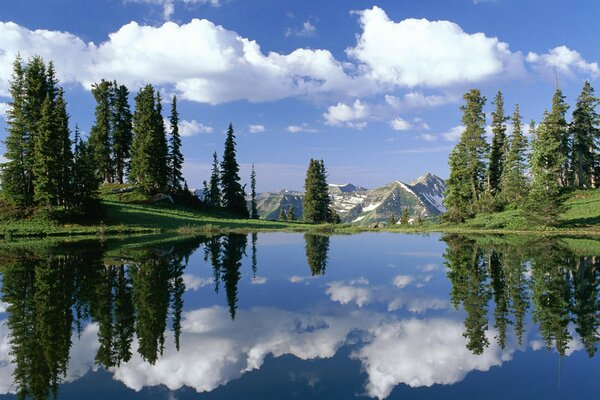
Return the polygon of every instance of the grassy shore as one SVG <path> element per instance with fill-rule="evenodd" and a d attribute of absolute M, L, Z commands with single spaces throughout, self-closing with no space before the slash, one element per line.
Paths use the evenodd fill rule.
<path fill-rule="evenodd" d="M 463 224 L 451 224 L 429 221 L 414 225 L 398 225 L 382 228 L 370 228 L 346 224 L 336 225 L 317 225 L 294 221 L 289 222 L 237 219 L 233 216 L 218 210 L 202 211 L 189 207 L 164 203 L 150 204 L 144 203 L 146 198 L 134 192 L 122 195 L 111 194 L 108 187 L 102 195 L 102 201 L 107 213 L 101 222 L 87 225 L 74 223 L 62 224 L 46 219 L 33 217 L 25 220 L 15 219 L 0 219 L 0 237 L 53 236 L 143 234 L 158 233 L 200 234 L 239 233 L 274 231 L 328 233 L 355 233 L 369 231 L 472 233 L 482 232 L 491 233 L 533 233 L 600 236 L 600 190 L 577 191 L 567 196 L 558 226 L 553 227 L 537 226 L 531 223 L 521 210 L 509 210 L 497 213 L 479 215 Z"/>

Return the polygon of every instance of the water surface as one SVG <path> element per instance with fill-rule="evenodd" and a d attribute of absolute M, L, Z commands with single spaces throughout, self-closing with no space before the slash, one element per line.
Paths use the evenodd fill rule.
<path fill-rule="evenodd" d="M 165 237 L 74 241 L 43 241 L 0 243 L 2 286 L 0 341 L 0 398 L 16 398 L 19 393 L 33 398 L 86 399 L 228 399 L 332 398 L 449 399 L 593 398 L 600 388 L 596 351 L 600 318 L 598 291 L 600 243 L 594 240 L 529 237 L 474 237 L 377 233 L 348 236 L 327 236 L 279 233 L 177 239 Z"/>

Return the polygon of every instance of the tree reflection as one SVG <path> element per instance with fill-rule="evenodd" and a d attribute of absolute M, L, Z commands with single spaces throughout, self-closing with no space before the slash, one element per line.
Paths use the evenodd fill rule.
<path fill-rule="evenodd" d="M 314 234 L 304 234 L 307 262 L 311 271 L 312 276 L 324 275 L 327 266 L 330 236 Z"/>
<path fill-rule="evenodd" d="M 594 356 L 599 338 L 598 329 L 600 325 L 600 302 L 598 298 L 598 257 L 582 256 L 575 254 L 560 239 L 550 238 L 524 240 L 520 238 L 514 242 L 471 238 L 455 235 L 448 235 L 443 238 L 448 245 L 445 255 L 448 277 L 452 284 L 451 297 L 454 307 L 462 306 L 467 314 L 464 322 L 467 347 L 476 354 L 481 354 L 489 344 L 486 334 L 488 330 L 487 313 L 489 303 L 493 298 L 495 338 L 501 349 L 506 346 L 508 328 L 512 325 L 517 341 L 521 344 L 524 331 L 524 320 L 531 303 L 533 321 L 539 325 L 539 332 L 547 349 L 555 349 L 561 356 L 565 355 L 573 335 L 569 328 L 572 323 L 589 356 Z"/>

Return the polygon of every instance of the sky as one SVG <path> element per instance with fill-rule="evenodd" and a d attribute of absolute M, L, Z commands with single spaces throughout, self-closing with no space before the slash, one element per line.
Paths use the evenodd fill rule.
<path fill-rule="evenodd" d="M 600 75 L 598 47 L 600 2 L 581 0 L 410 0 L 331 0 L 325 1 L 239 0 L 0 0 L 0 140 L 6 136 L 4 114 L 10 100 L 8 89 L 16 53 L 26 58 L 38 54 L 55 63 L 59 79 L 66 92 L 72 129 L 77 123 L 85 134 L 94 123 L 94 101 L 90 91 L 91 84 L 107 78 L 128 85 L 133 97 L 142 85 L 151 83 L 162 92 L 166 118 L 171 97 L 177 94 L 185 159 L 184 174 L 190 188 L 199 187 L 208 176 L 213 153 L 222 154 L 226 128 L 232 122 L 237 136 L 237 152 L 243 183 L 249 182 L 250 165 L 256 165 L 258 191 L 301 190 L 310 158 L 324 159 L 330 183 L 348 183 L 374 188 L 396 180 L 409 181 L 427 172 L 448 177 L 447 157 L 461 132 L 461 96 L 471 88 L 479 88 L 487 99 L 488 125 L 495 95 L 499 89 L 504 93 L 506 113 L 511 115 L 517 102 L 525 121 L 538 120 L 549 106 L 557 82 L 572 107 L 586 79 L 597 88 Z"/>

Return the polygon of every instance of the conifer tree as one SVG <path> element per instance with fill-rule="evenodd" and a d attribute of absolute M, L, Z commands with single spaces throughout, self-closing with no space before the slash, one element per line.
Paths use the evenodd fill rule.
<path fill-rule="evenodd" d="M 317 223 L 332 222 L 332 212 L 330 206 L 330 199 L 328 189 L 326 172 L 323 160 L 317 160 L 311 159 L 307 171 L 305 182 L 305 193 L 303 201 L 303 218 L 307 221 Z"/>
<path fill-rule="evenodd" d="M 26 118 L 26 101 L 25 70 L 21 59 L 18 55 L 13 64 L 13 73 L 9 91 L 12 100 L 6 113 L 7 136 L 4 142 L 6 150 L 4 155 L 6 162 L 0 165 L 0 180 L 4 199 L 19 206 L 30 205 L 33 201 L 33 192 L 29 190 L 27 183 L 30 178 L 31 172 L 27 167 L 27 160 L 29 148 L 29 133 Z"/>
<path fill-rule="evenodd" d="M 255 171 L 254 164 L 252 164 L 251 174 L 250 178 L 251 178 L 251 218 L 254 219 L 259 219 L 259 215 L 257 207 L 256 190 L 256 175 Z"/>
<path fill-rule="evenodd" d="M 232 124 L 230 124 L 227 133 L 227 137 L 225 143 L 223 157 L 221 163 L 221 175 L 222 201 L 223 205 L 226 209 L 243 217 L 248 217 L 249 215 L 246 203 L 244 191 L 240 183 L 239 170 L 239 166 L 236 159 L 235 140 L 234 130 Z"/>
<path fill-rule="evenodd" d="M 64 99 L 64 92 L 61 87 L 58 92 L 55 111 L 55 128 L 57 132 L 58 145 L 59 169 L 60 167 L 58 188 L 59 204 L 69 207 L 72 200 L 73 186 L 73 158 L 72 143 L 70 138 L 69 119 L 66 108 L 66 103 Z"/>
<path fill-rule="evenodd" d="M 155 185 L 157 191 L 162 191 L 166 189 L 169 181 L 169 170 L 168 166 L 169 158 L 169 152 L 166 134 L 166 130 L 162 114 L 162 99 L 159 91 L 156 94 L 156 107 L 154 115 L 154 126 L 152 140 L 152 150 L 156 159 L 153 166 L 155 177 Z"/>
<path fill-rule="evenodd" d="M 177 100 L 176 96 L 173 96 L 170 119 L 171 133 L 169 159 L 169 184 L 172 190 L 175 192 L 181 191 L 183 181 L 182 168 L 184 160 L 183 155 L 181 152 L 181 140 L 178 127 L 179 121 L 179 115 L 177 111 Z"/>
<path fill-rule="evenodd" d="M 527 157 L 526 153 L 528 148 L 527 139 L 522 130 L 521 117 L 518 105 L 516 105 L 512 120 L 513 131 L 510 137 L 508 149 L 500 184 L 503 201 L 507 203 L 521 202 L 525 197 L 527 193 L 527 179 L 525 175 L 527 168 Z"/>
<path fill-rule="evenodd" d="M 202 195 L 203 201 L 207 204 L 209 204 L 209 200 L 210 190 L 208 184 L 206 180 L 204 180 L 203 183 L 203 188 Z"/>
<path fill-rule="evenodd" d="M 57 131 L 55 123 L 55 109 L 48 93 L 43 104 L 41 118 L 39 122 L 36 138 L 35 152 L 33 170 L 36 178 L 34 182 L 34 197 L 35 201 L 45 206 L 49 211 L 53 205 L 57 204 L 61 171 L 58 152 L 60 143 L 57 136 Z"/>
<path fill-rule="evenodd" d="M 124 183 L 124 178 L 129 166 L 129 161 L 131 152 L 132 136 L 132 116 L 129 104 L 129 91 L 125 85 L 118 85 L 116 81 L 112 83 L 114 94 L 111 105 L 112 149 L 112 157 L 114 165 L 114 180 L 118 183 Z"/>
<path fill-rule="evenodd" d="M 291 205 L 290 206 L 287 213 L 287 219 L 288 221 L 292 221 L 296 220 L 295 214 L 294 211 L 294 207 L 295 206 Z"/>
<path fill-rule="evenodd" d="M 278 216 L 279 221 L 286 221 L 287 219 L 287 214 L 283 206 L 280 206 L 280 210 L 279 217 Z"/>
<path fill-rule="evenodd" d="M 402 212 L 402 214 L 400 220 L 400 224 L 404 225 L 408 224 L 409 220 L 409 212 L 408 207 L 405 207 Z"/>
<path fill-rule="evenodd" d="M 488 188 L 492 195 L 496 195 L 498 191 L 505 161 L 506 151 L 506 122 L 509 118 L 504 113 L 504 102 L 502 92 L 498 91 L 494 101 L 496 108 L 492 115 L 492 119 L 491 126 L 493 135 L 490 154 L 487 181 Z"/>
<path fill-rule="evenodd" d="M 574 112 L 570 130 L 573 142 L 571 161 L 574 171 L 574 183 L 577 188 L 587 188 L 598 185 L 598 155 L 598 144 L 597 142 L 600 137 L 600 129 L 597 127 L 600 123 L 600 116 L 596 111 L 599 100 L 594 94 L 594 89 L 587 80 L 578 98 Z"/>
<path fill-rule="evenodd" d="M 100 181 L 96 173 L 94 162 L 94 156 L 87 143 L 81 139 L 78 127 L 76 125 L 74 141 L 75 145 L 73 167 L 73 191 L 72 195 L 76 206 L 80 209 L 84 210 L 88 207 L 94 205 L 97 198 L 98 188 Z"/>
<path fill-rule="evenodd" d="M 220 168 L 217 155 L 215 151 L 213 154 L 213 161 L 210 180 L 209 185 L 209 192 L 208 201 L 210 205 L 217 206 L 221 206 L 221 195 L 220 186 L 221 182 L 220 173 Z"/>
<path fill-rule="evenodd" d="M 465 105 L 461 106 L 463 114 L 462 119 L 465 129 L 459 141 L 453 150 L 449 159 L 450 169 L 450 176 L 447 182 L 446 196 L 444 201 L 447 209 L 446 218 L 452 221 L 460 222 L 474 215 L 478 201 L 483 190 L 483 181 L 485 173 L 485 164 L 484 160 L 488 150 L 488 146 L 485 140 L 485 116 L 483 109 L 486 100 L 477 89 L 473 89 L 464 95 Z"/>
<path fill-rule="evenodd" d="M 113 87 L 112 83 L 103 79 L 100 83 L 92 84 L 92 93 L 96 101 L 95 122 L 90 131 L 89 145 L 94 155 L 98 175 L 104 183 L 111 183 L 113 175 L 111 153 L 111 121 L 112 117 L 111 108 L 111 104 L 113 101 Z"/>

